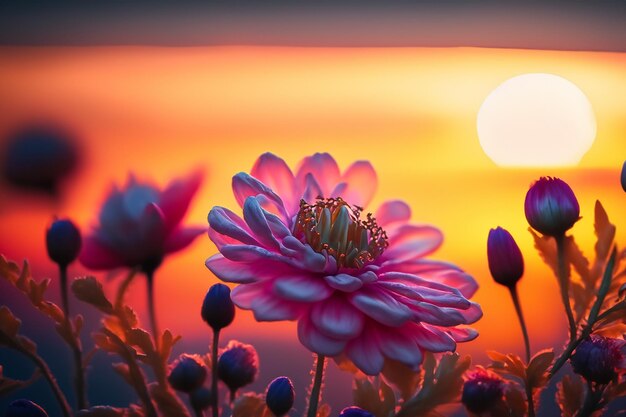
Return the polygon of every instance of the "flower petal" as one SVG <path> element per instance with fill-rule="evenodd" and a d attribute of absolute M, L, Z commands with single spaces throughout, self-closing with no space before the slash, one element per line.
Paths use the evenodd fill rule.
<path fill-rule="evenodd" d="M 377 342 L 376 337 L 374 332 L 364 332 L 360 337 L 356 338 L 349 342 L 346 348 L 346 354 L 359 369 L 368 375 L 376 375 L 380 373 L 384 365 L 384 359 Z"/>
<path fill-rule="evenodd" d="M 178 251 L 183 249 L 193 242 L 197 237 L 207 232 L 207 228 L 203 227 L 186 227 L 184 228 L 179 228 L 174 230 L 166 239 L 164 248 L 166 253 L 170 253 Z"/>
<path fill-rule="evenodd" d="M 350 294 L 349 298 L 352 304 L 363 313 L 382 324 L 393 327 L 398 327 L 407 322 L 413 316 L 409 308 L 392 297 L 380 291 L 367 291 L 361 290 L 361 291 Z"/>
<path fill-rule="evenodd" d="M 232 186 L 234 195 L 240 207 L 243 207 L 245 201 L 248 197 L 262 195 L 267 203 L 267 206 L 263 206 L 269 211 L 278 214 L 286 221 L 290 221 L 290 217 L 287 213 L 282 200 L 276 193 L 259 180 L 245 173 L 242 172 L 235 175 L 232 180 Z"/>
<path fill-rule="evenodd" d="M 478 337 L 478 332 L 474 329 L 466 327 L 451 327 L 453 328 L 440 329 L 447 332 L 457 343 L 464 342 L 468 342 L 473 340 Z"/>
<path fill-rule="evenodd" d="M 296 175 L 296 183 L 299 190 L 301 190 L 301 195 L 304 195 L 304 191 L 306 187 L 306 176 L 310 173 L 320 188 L 323 197 L 328 197 L 339 179 L 340 174 L 338 165 L 329 153 L 315 153 L 314 155 L 304 158 L 300 164 L 299 168 Z"/>
<path fill-rule="evenodd" d="M 390 331 L 392 332 L 382 331 L 378 338 L 378 342 L 381 350 L 384 356 L 402 363 L 412 368 L 416 368 L 423 360 L 423 356 L 418 346 L 410 335 L 403 334 L 406 332 Z"/>
<path fill-rule="evenodd" d="M 315 353 L 327 356 L 336 356 L 342 352 L 346 345 L 346 341 L 333 338 L 325 335 L 317 329 L 313 323 L 304 315 L 298 322 L 298 337 L 301 343 L 310 350 Z"/>
<path fill-rule="evenodd" d="M 427 303 L 443 307 L 452 307 L 460 309 L 466 309 L 470 307 L 470 302 L 458 292 L 444 291 L 440 289 L 429 288 L 424 286 L 412 286 L 397 282 L 386 282 L 384 281 L 379 283 L 379 286 L 385 288 L 385 289 L 413 300 Z"/>
<path fill-rule="evenodd" d="M 223 207 L 216 206 L 212 208 L 208 215 L 208 221 L 211 228 L 219 234 L 225 235 L 235 240 L 235 241 L 250 245 L 259 245 L 246 223 L 233 212 Z"/>
<path fill-rule="evenodd" d="M 454 351 L 456 348 L 456 344 L 454 340 L 451 336 L 435 327 L 421 324 L 413 326 L 411 331 L 417 344 L 423 349 L 434 353 L 450 351 Z"/>
<path fill-rule="evenodd" d="M 376 210 L 375 215 L 378 225 L 383 226 L 398 222 L 406 222 L 410 220 L 411 214 L 411 210 L 409 205 L 403 201 L 399 200 L 391 200 L 385 202 Z"/>
<path fill-rule="evenodd" d="M 389 246 L 385 252 L 381 255 L 381 259 L 394 259 L 395 261 L 413 259 L 425 256 L 433 252 L 440 246 L 443 241 L 443 236 L 440 230 L 434 227 L 426 225 L 415 225 L 405 224 L 397 229 L 396 233 L 389 237 Z"/>
<path fill-rule="evenodd" d="M 272 232 L 264 215 L 264 211 L 255 197 L 249 197 L 244 201 L 243 211 L 244 219 L 251 230 L 254 234 L 255 239 L 268 248 L 278 248 L 279 245 Z"/>
<path fill-rule="evenodd" d="M 360 279 L 351 275 L 342 273 L 343 274 L 329 275 L 324 277 L 324 279 L 329 286 L 335 289 L 345 292 L 353 292 L 359 289 L 363 286 L 363 281 Z"/>
<path fill-rule="evenodd" d="M 281 255 L 255 245 L 227 245 L 220 247 L 220 252 L 227 258 L 233 261 L 242 262 L 256 262 L 268 260 L 275 260 L 284 261 Z"/>
<path fill-rule="evenodd" d="M 305 177 L 305 183 L 304 190 L 302 194 L 302 199 L 308 203 L 311 204 L 315 202 L 315 200 L 321 197 L 324 197 L 324 194 L 320 186 L 315 179 L 313 175 L 309 173 Z"/>
<path fill-rule="evenodd" d="M 94 236 L 87 236 L 83 238 L 82 249 L 80 253 L 79 259 L 82 265 L 93 270 L 106 270 L 125 266 L 122 258 L 114 251 L 107 246 L 103 244 Z"/>
<path fill-rule="evenodd" d="M 377 186 L 377 176 L 375 171 L 370 162 L 366 161 L 357 161 L 350 166 L 342 176 L 341 181 L 346 184 L 341 194 L 342 199 L 352 205 L 362 207 L 366 207 L 372 199 L 375 193 Z"/>
<path fill-rule="evenodd" d="M 250 283 L 267 278 L 269 273 L 270 277 L 275 276 L 276 272 L 282 273 L 283 269 L 281 269 L 282 265 L 276 262 L 267 262 L 247 263 L 231 261 L 220 254 L 216 254 L 206 260 L 205 264 L 208 269 L 221 280 L 236 283 Z"/>
<path fill-rule="evenodd" d="M 185 177 L 180 179 L 176 179 L 169 184 L 163 191 L 160 198 L 159 206 L 163 212 L 167 229 L 172 230 L 180 223 L 188 209 L 192 199 L 198 190 L 202 182 L 203 174 L 202 170 L 196 170 Z"/>
<path fill-rule="evenodd" d="M 327 298 L 333 293 L 318 277 L 298 275 L 294 276 L 282 276 L 275 280 L 273 285 L 274 293 L 284 299 L 306 303 L 318 302 Z"/>
<path fill-rule="evenodd" d="M 239 285 L 232 290 L 231 294 L 231 298 L 238 307 L 245 309 L 252 310 L 257 321 L 272 321 L 295 320 L 302 314 L 303 308 L 296 303 L 281 300 L 272 295 L 269 291 L 271 291 L 266 283 L 261 282 Z"/>
<path fill-rule="evenodd" d="M 251 171 L 251 175 L 259 180 L 280 196 L 288 212 L 291 213 L 298 209 L 299 199 L 300 196 L 296 196 L 295 178 L 291 170 L 282 158 L 268 152 L 261 155 L 255 163 Z"/>
<path fill-rule="evenodd" d="M 350 339 L 359 335 L 363 329 L 365 321 L 363 314 L 350 305 L 349 302 L 342 297 L 331 297 L 323 302 L 317 303 L 312 307 L 310 318 L 316 328 L 326 335 L 338 339 Z"/>

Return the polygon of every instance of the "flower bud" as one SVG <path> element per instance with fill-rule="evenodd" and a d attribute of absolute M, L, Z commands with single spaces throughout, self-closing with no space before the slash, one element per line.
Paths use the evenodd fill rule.
<path fill-rule="evenodd" d="M 475 372 L 471 373 L 464 384 L 463 388 L 461 401 L 467 410 L 473 413 L 482 413 L 490 410 L 502 399 L 504 392 L 504 381 L 498 376 L 482 368 L 477 368 Z"/>
<path fill-rule="evenodd" d="M 214 331 L 218 331 L 230 325 L 234 319 L 235 313 L 235 307 L 230 297 L 230 289 L 224 284 L 219 283 L 211 286 L 204 299 L 201 311 L 201 315 L 203 319 L 208 325 L 212 327 Z"/>
<path fill-rule="evenodd" d="M 290 411 L 293 406 L 295 395 L 295 391 L 292 383 L 288 377 L 278 377 L 269 384 L 267 388 L 265 400 L 267 406 L 275 416 L 280 417 L 285 415 Z"/>
<path fill-rule="evenodd" d="M 31 401 L 24 399 L 19 399 L 10 403 L 6 411 L 5 417 L 49 417 L 45 410 L 35 403 Z"/>
<path fill-rule="evenodd" d="M 522 254 L 512 235 L 506 230 L 498 226 L 496 229 L 491 229 L 488 236 L 487 249 L 488 264 L 491 275 L 496 282 L 507 287 L 513 287 L 522 276 L 524 271 L 524 263 Z"/>
<path fill-rule="evenodd" d="M 256 351 L 252 345 L 242 343 L 235 341 L 230 341 L 218 359 L 218 376 L 229 388 L 231 393 L 235 393 L 238 389 L 253 382 L 257 376 L 258 370 L 258 356 Z"/>
<path fill-rule="evenodd" d="M 626 161 L 625 161 L 622 168 L 621 175 L 621 185 L 624 191 L 626 192 Z"/>
<path fill-rule="evenodd" d="M 197 355 L 181 354 L 171 367 L 171 368 L 168 380 L 171 386 L 176 390 L 183 392 L 190 393 L 201 387 L 205 380 L 207 375 L 207 370 L 205 366 Z"/>
<path fill-rule="evenodd" d="M 526 195 L 525 202 L 525 213 L 527 220 L 532 228 L 545 235 L 554 237 L 561 236 L 575 224 L 579 219 L 580 210 L 578 202 L 572 190 L 567 183 L 557 178 L 546 177 L 542 177 L 532 185 Z"/>
<path fill-rule="evenodd" d="M 76 225 L 69 219 L 54 220 L 51 226 L 47 229 L 46 236 L 46 245 L 49 258 L 56 263 L 64 267 L 74 261 L 78 257 L 82 245 L 82 241 L 80 232 Z"/>
<path fill-rule="evenodd" d="M 576 349 L 570 360 L 574 372 L 579 374 L 587 380 L 601 384 L 607 384 L 615 378 L 618 372 L 618 369 L 624 367 L 625 356 L 623 350 L 626 343 L 622 340 L 604 337 L 597 335 L 592 335 L 580 343 Z"/>
<path fill-rule="evenodd" d="M 373 417 L 375 416 L 371 413 L 360 408 L 355 406 L 345 408 L 340 412 L 339 417 Z"/>
<path fill-rule="evenodd" d="M 205 387 L 201 387 L 193 391 L 190 395 L 190 401 L 192 406 L 194 410 L 205 410 L 211 406 L 211 390 Z"/>

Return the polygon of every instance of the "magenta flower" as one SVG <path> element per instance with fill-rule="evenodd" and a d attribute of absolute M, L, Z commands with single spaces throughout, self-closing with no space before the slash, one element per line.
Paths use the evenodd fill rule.
<path fill-rule="evenodd" d="M 185 178 L 172 181 L 163 191 L 151 184 L 138 182 L 132 175 L 123 189 L 114 186 L 102 206 L 99 217 L 99 223 L 84 240 L 80 260 L 83 265 L 93 270 L 106 270 L 121 267 L 139 267 L 145 272 L 149 273 L 159 266 L 165 255 L 184 248 L 207 229 L 200 227 L 184 227 L 180 224 L 194 195 L 198 189 L 202 179 L 201 172 L 194 172 Z"/>
<path fill-rule="evenodd" d="M 240 173 L 233 177 L 233 189 L 236 199 L 243 210 L 243 219 L 224 207 L 214 207 L 209 214 L 209 235 L 220 252 L 207 260 L 206 265 L 221 280 L 239 284 L 230 295 L 239 307 L 252 310 L 258 321 L 298 320 L 298 337 L 304 346 L 320 355 L 347 358 L 366 374 L 374 375 L 381 371 L 387 358 L 415 368 L 421 363 L 424 351 L 440 352 L 455 350 L 456 343 L 475 339 L 477 332 L 462 326 L 474 322 L 482 316 L 480 306 L 468 300 L 478 288 L 475 280 L 456 266 L 445 262 L 423 259 L 439 247 L 443 238 L 439 230 L 431 226 L 409 224 L 410 208 L 403 201 L 390 201 L 381 205 L 375 213 L 362 216 L 362 210 L 372 199 L 377 183 L 376 173 L 369 162 L 357 161 L 342 173 L 330 154 L 318 154 L 305 158 L 294 175 L 285 162 L 276 156 L 268 153 L 259 157 L 250 174 Z"/>

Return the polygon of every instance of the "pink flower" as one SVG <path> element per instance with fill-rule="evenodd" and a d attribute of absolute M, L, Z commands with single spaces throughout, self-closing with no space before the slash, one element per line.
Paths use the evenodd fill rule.
<path fill-rule="evenodd" d="M 194 172 L 185 178 L 172 181 L 163 191 L 151 184 L 139 182 L 131 175 L 123 189 L 114 186 L 103 204 L 99 216 L 99 223 L 84 240 L 82 252 L 79 259 L 84 266 L 96 270 L 104 270 L 122 267 L 139 267 L 145 272 L 152 272 L 161 262 L 165 255 L 185 248 L 199 235 L 206 231 L 204 227 L 184 227 L 180 224 L 187 209 L 202 180 L 202 172 Z"/>
<path fill-rule="evenodd" d="M 463 326 L 479 319 L 483 313 L 478 305 L 468 300 L 478 288 L 475 280 L 453 264 L 423 258 L 439 248 L 443 238 L 441 232 L 432 226 L 410 224 L 410 207 L 398 200 L 385 202 L 371 215 L 361 216 L 361 210 L 372 200 L 377 184 L 376 174 L 369 161 L 354 162 L 343 174 L 330 154 L 318 154 L 305 158 L 294 175 L 282 159 L 268 153 L 257 160 L 250 175 L 241 172 L 233 177 L 233 192 L 243 211 L 243 219 L 224 207 L 214 207 L 209 214 L 209 235 L 220 252 L 207 260 L 206 265 L 221 280 L 240 284 L 232 292 L 232 299 L 239 307 L 252 310 L 258 321 L 298 320 L 298 336 L 302 344 L 315 353 L 335 357 L 346 357 L 367 374 L 374 375 L 382 370 L 385 360 L 395 360 L 415 369 L 422 361 L 424 351 L 439 352 L 455 350 L 457 342 L 473 340 L 478 333 Z"/>

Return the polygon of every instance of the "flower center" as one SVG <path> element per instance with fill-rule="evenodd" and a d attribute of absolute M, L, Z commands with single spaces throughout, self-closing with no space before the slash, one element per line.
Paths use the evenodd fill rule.
<path fill-rule="evenodd" d="M 301 200 L 295 226 L 295 232 L 318 253 L 325 251 L 336 259 L 339 267 L 359 268 L 380 256 L 388 245 L 386 232 L 379 226 L 371 213 L 367 214 L 366 219 L 360 219 L 362 208 L 356 206 L 352 207 L 339 197 L 337 198 L 318 198 L 314 204 L 309 204 Z"/>

